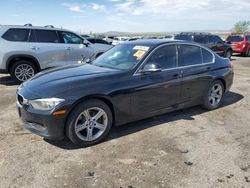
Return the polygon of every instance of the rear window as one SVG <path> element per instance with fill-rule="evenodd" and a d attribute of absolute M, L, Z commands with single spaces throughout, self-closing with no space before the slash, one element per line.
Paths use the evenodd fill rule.
<path fill-rule="evenodd" d="M 193 37 L 190 35 L 176 35 L 175 38 L 176 40 L 180 40 L 193 41 Z"/>
<path fill-rule="evenodd" d="M 30 29 L 10 29 L 1 37 L 4 39 L 10 41 L 22 42 L 26 42 L 28 40 L 29 30 Z"/>
<path fill-rule="evenodd" d="M 244 38 L 243 36 L 229 36 L 227 39 L 227 41 L 232 42 L 241 42 L 245 39 Z"/>
<path fill-rule="evenodd" d="M 203 63 L 209 63 L 213 62 L 213 57 L 212 53 L 207 50 L 203 49 L 202 50 Z"/>
<path fill-rule="evenodd" d="M 196 35 L 198 36 L 194 36 L 194 40 L 195 42 L 204 44 L 208 43 L 208 37 L 204 35 Z"/>
<path fill-rule="evenodd" d="M 36 32 L 37 42 L 46 43 L 59 43 L 59 41 L 56 31 L 50 30 L 36 30 Z"/>

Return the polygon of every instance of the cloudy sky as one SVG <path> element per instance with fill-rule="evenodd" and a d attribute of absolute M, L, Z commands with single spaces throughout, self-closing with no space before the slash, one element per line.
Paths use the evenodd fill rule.
<path fill-rule="evenodd" d="M 92 0 L 94 1 L 86 0 L 6 0 L 1 2 L 0 11 L 0 24 L 19 24 L 31 23 L 34 25 L 46 25 L 50 24 L 58 27 L 62 27 L 74 30 L 80 32 L 94 32 L 117 31 L 142 32 L 182 31 L 195 30 L 230 30 L 233 26 L 235 22 L 242 20 L 250 20 L 250 0 L 174 0 Z"/>

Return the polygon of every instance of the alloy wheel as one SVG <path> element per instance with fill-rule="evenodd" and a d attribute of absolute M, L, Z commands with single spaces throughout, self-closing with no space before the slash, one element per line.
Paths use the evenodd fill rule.
<path fill-rule="evenodd" d="M 15 70 L 15 76 L 18 80 L 22 82 L 27 80 L 35 75 L 35 71 L 32 66 L 31 66 L 27 64 L 21 64 L 17 66 Z"/>
<path fill-rule="evenodd" d="M 220 84 L 216 84 L 211 88 L 209 98 L 209 103 L 213 106 L 215 106 L 219 104 L 222 98 L 223 94 L 223 89 L 221 85 Z"/>
<path fill-rule="evenodd" d="M 102 109 L 98 107 L 92 107 L 94 108 L 89 108 L 83 111 L 78 117 L 75 122 L 75 132 L 79 139 L 83 140 L 84 141 L 92 141 L 98 139 L 105 131 L 107 127 L 108 123 L 108 117 L 106 112 Z"/>

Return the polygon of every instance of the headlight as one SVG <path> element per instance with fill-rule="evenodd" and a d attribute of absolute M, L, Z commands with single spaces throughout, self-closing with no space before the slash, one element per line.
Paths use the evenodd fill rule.
<path fill-rule="evenodd" d="M 29 105 L 33 108 L 39 110 L 44 110 L 44 111 L 53 109 L 54 108 L 62 102 L 64 101 L 64 99 L 54 98 L 43 98 L 45 99 L 41 99 L 31 100 L 29 101 Z"/>

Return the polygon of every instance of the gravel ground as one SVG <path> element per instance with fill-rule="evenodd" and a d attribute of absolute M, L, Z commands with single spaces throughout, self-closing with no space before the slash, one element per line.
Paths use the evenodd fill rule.
<path fill-rule="evenodd" d="M 234 56 L 233 61 L 235 69 L 235 81 L 230 93 L 225 96 L 223 107 L 213 111 L 205 111 L 199 107 L 195 107 L 171 113 L 112 129 L 110 136 L 105 142 L 88 148 L 78 148 L 67 141 L 49 141 L 24 130 L 15 109 L 15 91 L 17 87 L 8 76 L 0 74 L 0 187 L 77 187 L 115 187 L 120 188 L 151 187 L 183 187 L 187 188 L 214 187 L 250 187 L 250 58 L 238 57 Z"/>

